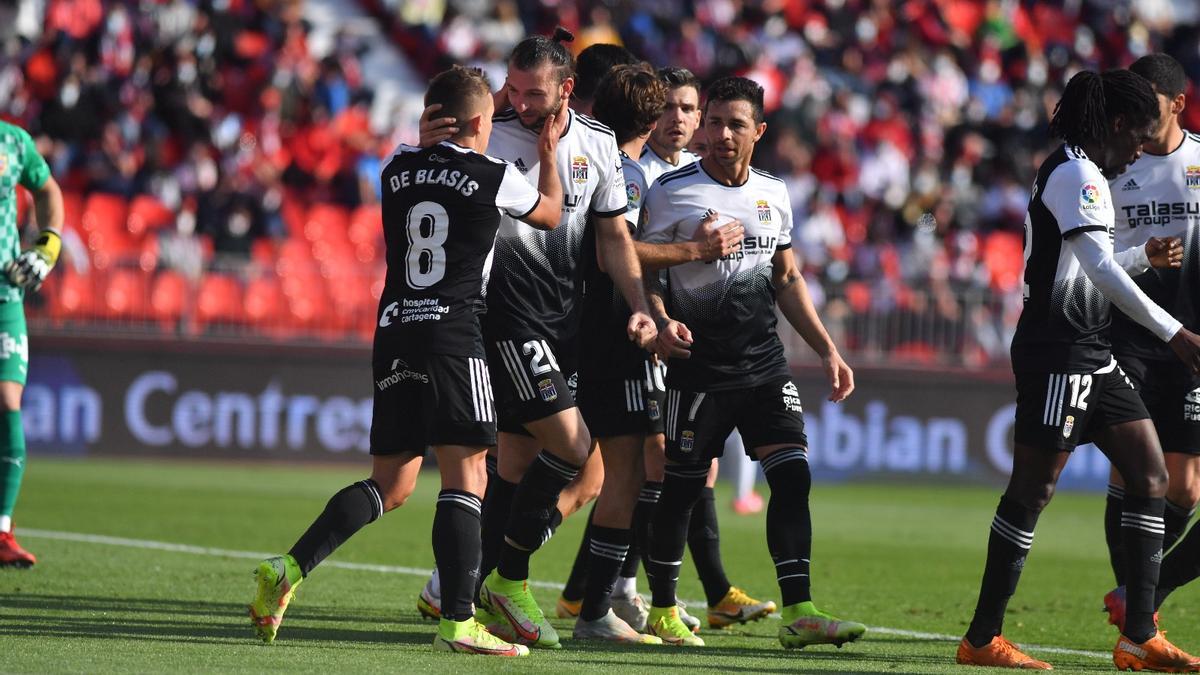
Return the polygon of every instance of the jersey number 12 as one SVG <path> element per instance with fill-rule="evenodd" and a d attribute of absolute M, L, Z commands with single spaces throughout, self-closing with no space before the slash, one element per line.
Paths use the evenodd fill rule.
<path fill-rule="evenodd" d="M 409 248 L 406 258 L 406 279 L 409 286 L 415 289 L 423 289 L 434 285 L 444 278 L 446 267 L 446 253 L 444 247 L 448 233 L 448 216 L 443 206 L 432 201 L 424 201 L 413 206 L 408 213 L 406 226 Z"/>

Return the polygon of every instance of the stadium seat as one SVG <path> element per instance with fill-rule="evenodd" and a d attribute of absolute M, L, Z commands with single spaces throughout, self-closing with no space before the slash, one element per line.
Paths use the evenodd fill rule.
<path fill-rule="evenodd" d="M 149 232 L 153 232 L 164 228 L 174 223 L 175 217 L 174 213 L 155 198 L 148 195 L 137 195 L 130 204 L 126 230 L 136 237 L 140 237 Z"/>
<path fill-rule="evenodd" d="M 304 232 L 305 237 L 311 242 L 328 241 L 343 242 L 347 241 L 350 221 L 350 216 L 343 207 L 329 204 L 317 204 L 309 209 L 305 223 Z"/>
<path fill-rule="evenodd" d="M 124 198 L 117 195 L 102 193 L 92 193 L 85 200 L 81 221 L 84 230 L 90 233 L 97 231 L 125 231 L 128 213 L 128 206 Z"/>
<path fill-rule="evenodd" d="M 374 243 L 381 244 L 383 237 L 380 205 L 360 205 L 353 213 L 348 228 L 348 239 L 355 244 Z"/>
<path fill-rule="evenodd" d="M 52 276 L 48 281 L 52 315 L 61 320 L 78 320 L 92 318 L 95 314 L 96 285 L 100 274 L 81 275 L 72 273 L 66 273 L 59 276 Z"/>
<path fill-rule="evenodd" d="M 200 330 L 240 323 L 244 320 L 242 308 L 242 289 L 238 280 L 228 275 L 217 273 L 209 273 L 202 279 L 197 297 L 196 313 L 197 325 Z"/>
<path fill-rule="evenodd" d="M 189 284 L 186 278 L 178 272 L 167 270 L 158 273 L 152 281 L 150 299 L 150 313 L 164 331 L 170 331 L 177 325 L 184 313 L 188 299 Z"/>
<path fill-rule="evenodd" d="M 139 269 L 118 269 L 109 274 L 104 293 L 104 312 L 109 318 L 123 320 L 144 320 L 150 316 L 149 300 L 149 290 L 146 275 Z"/>
<path fill-rule="evenodd" d="M 984 242 L 982 254 L 983 262 L 989 271 L 989 278 L 992 288 L 1000 292 L 1008 292 L 1017 288 L 1023 271 L 1024 261 L 1023 252 L 1024 242 L 1022 233 L 998 230 L 988 234 Z"/>

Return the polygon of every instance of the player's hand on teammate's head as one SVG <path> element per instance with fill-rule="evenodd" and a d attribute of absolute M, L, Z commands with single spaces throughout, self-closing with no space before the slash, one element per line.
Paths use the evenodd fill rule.
<path fill-rule="evenodd" d="M 829 400 L 833 402 L 840 402 L 848 398 L 855 386 L 853 372 L 836 351 L 821 360 L 832 388 Z"/>
<path fill-rule="evenodd" d="M 554 156 L 559 140 L 564 132 L 569 118 L 566 97 L 564 97 L 560 108 L 548 116 L 539 135 L 538 148 L 540 156 L 545 158 Z"/>
<path fill-rule="evenodd" d="M 632 312 L 627 325 L 627 332 L 630 339 L 633 342 L 640 348 L 646 349 L 652 346 L 656 339 L 658 334 L 657 328 L 654 322 L 649 315 L 644 312 Z"/>
<path fill-rule="evenodd" d="M 694 339 L 691 332 L 686 325 L 672 319 L 668 319 L 659 330 L 654 346 L 654 352 L 662 358 L 667 359 L 673 358 L 686 359 L 691 355 L 690 348 Z"/>
<path fill-rule="evenodd" d="M 740 245 L 744 235 L 744 227 L 739 220 L 733 219 L 718 226 L 719 213 L 711 208 L 702 220 L 693 237 L 693 241 L 701 246 L 701 259 L 705 261 L 712 261 L 732 254 Z"/>
<path fill-rule="evenodd" d="M 1183 253 L 1182 239 L 1178 237 L 1150 237 L 1145 246 L 1145 251 L 1152 267 L 1157 268 L 1181 268 Z"/>
<path fill-rule="evenodd" d="M 435 103 L 425 108 L 419 120 L 419 146 L 426 148 L 451 138 L 460 130 L 456 125 L 457 120 L 452 117 L 434 117 L 435 113 L 441 109 L 443 105 Z"/>
<path fill-rule="evenodd" d="M 1185 328 L 1180 328 L 1168 343 L 1174 352 L 1193 373 L 1200 374 L 1200 336 Z"/>

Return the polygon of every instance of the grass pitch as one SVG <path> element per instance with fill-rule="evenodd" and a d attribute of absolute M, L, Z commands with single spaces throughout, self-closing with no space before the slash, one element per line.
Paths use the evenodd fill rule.
<path fill-rule="evenodd" d="M 707 648 L 585 646 L 570 641 L 570 623 L 556 620 L 565 648 L 519 660 L 494 660 L 431 652 L 434 624 L 420 619 L 413 602 L 433 561 L 429 537 L 438 477 L 427 473 L 410 503 L 363 530 L 309 577 L 299 592 L 273 645 L 256 641 L 245 610 L 254 590 L 251 572 L 258 553 L 285 551 L 338 489 L 366 474 L 366 460 L 361 468 L 118 460 L 51 460 L 32 457 L 17 510 L 18 537 L 40 560 L 33 570 L 0 570 L 0 648 L 5 672 L 321 672 L 612 672 L 723 671 L 730 673 L 817 671 L 916 673 L 959 671 L 953 660 L 956 643 L 971 615 L 998 490 L 914 485 L 817 485 L 814 490 L 814 591 L 819 607 L 874 627 L 864 640 L 844 647 L 783 651 L 776 640 L 778 620 L 770 619 L 731 630 L 702 632 Z M 1108 671 L 1117 632 L 1104 623 L 1100 597 L 1112 586 L 1102 534 L 1102 494 L 1060 494 L 1042 518 L 1020 589 L 1010 606 L 1005 635 L 1066 671 Z M 756 597 L 777 597 L 761 516 L 739 517 L 727 509 L 728 492 L 720 492 L 722 549 L 730 579 Z M 1183 648 L 1200 652 L 1200 583 L 1178 591 L 1163 608 L 1162 628 Z M 571 518 L 532 561 L 534 579 L 562 582 L 577 548 L 584 517 Z M 682 598 L 703 598 L 689 561 L 679 580 Z M 556 591 L 541 587 L 538 599 L 552 613 Z"/>

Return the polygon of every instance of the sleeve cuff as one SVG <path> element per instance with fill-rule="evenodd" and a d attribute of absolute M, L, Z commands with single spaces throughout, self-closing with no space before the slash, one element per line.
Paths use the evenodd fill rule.
<path fill-rule="evenodd" d="M 776 252 L 788 250 L 792 248 L 792 244 L 790 242 L 777 245 Z"/>
<path fill-rule="evenodd" d="M 1098 231 L 1108 232 L 1109 228 L 1104 225 L 1093 224 L 1095 225 L 1085 225 L 1073 228 L 1062 233 L 1062 238 L 1065 240 L 1085 232 Z"/>
<path fill-rule="evenodd" d="M 518 220 L 523 219 L 530 215 L 539 206 L 542 196 L 539 191 L 537 198 L 529 209 L 519 215 L 508 212 L 510 216 Z"/>
<path fill-rule="evenodd" d="M 593 210 L 592 214 L 597 217 L 604 218 L 610 218 L 618 216 L 623 216 L 628 210 L 628 206 L 626 205 L 614 210 L 604 212 Z"/>

